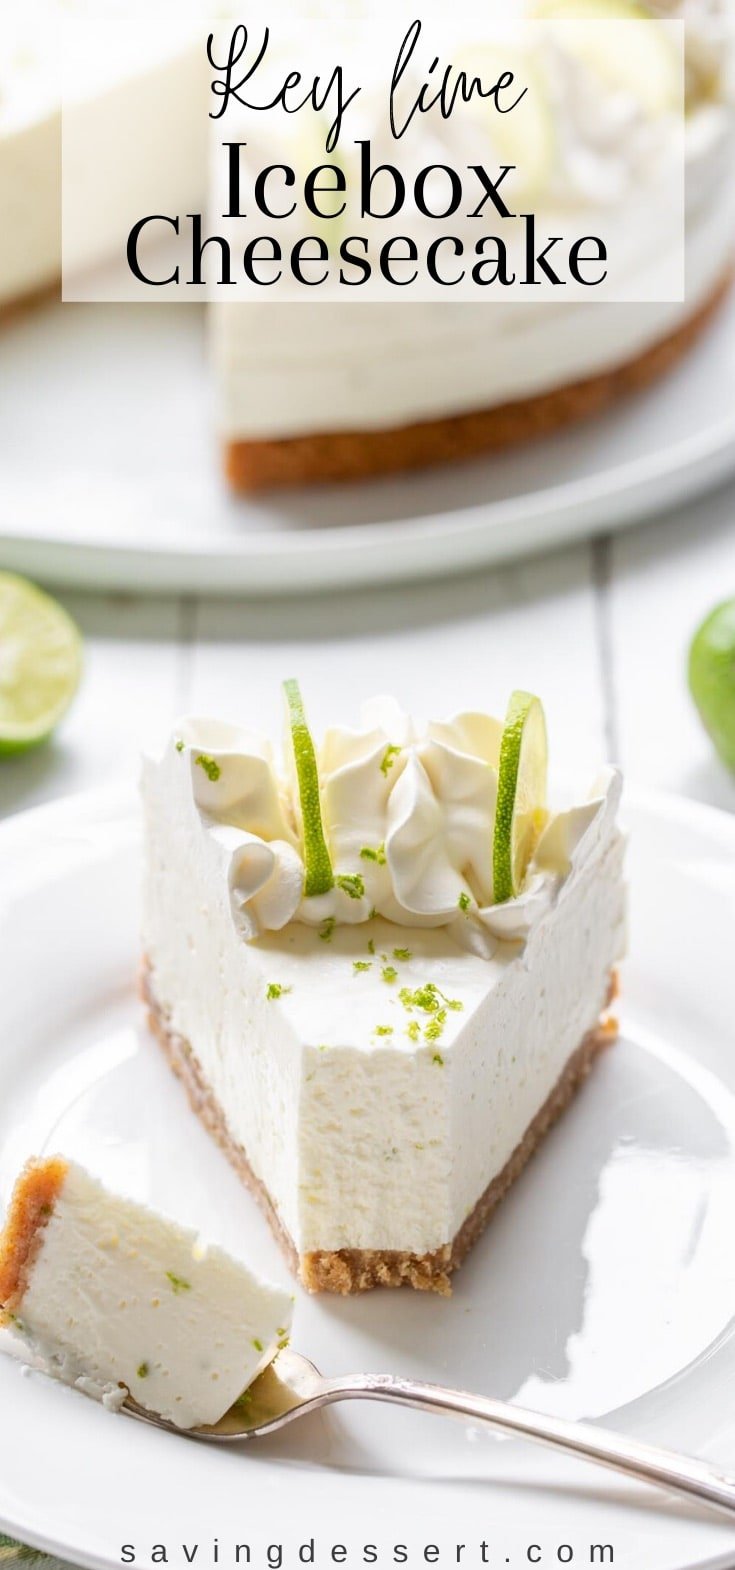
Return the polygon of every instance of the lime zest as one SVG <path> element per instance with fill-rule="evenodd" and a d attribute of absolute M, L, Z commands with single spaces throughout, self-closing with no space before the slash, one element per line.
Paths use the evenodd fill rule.
<path fill-rule="evenodd" d="M 426 1026 L 424 1032 L 424 1039 L 429 1042 L 438 1040 L 443 1033 L 446 1022 L 447 1014 L 446 1008 L 441 1008 L 430 1020 Z"/>
<path fill-rule="evenodd" d="M 319 779 L 315 749 L 306 719 L 300 688 L 296 679 L 287 679 L 283 685 L 287 704 L 301 813 L 304 865 L 304 893 L 308 898 L 328 893 L 334 885 L 333 871 L 322 820 Z"/>
<path fill-rule="evenodd" d="M 188 1280 L 170 1271 L 166 1271 L 166 1278 L 169 1282 L 175 1294 L 180 1294 L 191 1290 L 191 1284 Z"/>
<path fill-rule="evenodd" d="M 546 731 L 543 708 L 538 698 L 522 689 L 511 693 L 501 740 L 496 810 L 493 837 L 493 893 L 495 903 L 504 903 L 520 892 L 530 860 L 546 817 L 546 786 L 547 754 Z"/>
<path fill-rule="evenodd" d="M 382 774 L 387 778 L 389 772 L 394 765 L 396 759 L 402 750 L 400 746 L 393 744 L 389 744 L 386 748 L 379 766 Z"/>
<path fill-rule="evenodd" d="M 220 765 L 208 754 L 200 753 L 195 759 L 195 765 L 202 768 L 211 783 L 215 783 L 220 779 L 221 773 Z"/>
<path fill-rule="evenodd" d="M 282 996 L 291 992 L 293 988 L 289 985 L 284 985 L 276 982 L 272 982 L 267 984 L 266 993 L 266 1000 L 277 1000 Z"/>
<path fill-rule="evenodd" d="M 334 881 L 335 885 L 344 891 L 351 899 L 355 900 L 363 898 L 365 893 L 365 887 L 363 877 L 359 874 L 340 874 L 334 876 Z"/>
<path fill-rule="evenodd" d="M 415 989 L 407 987 L 400 988 L 399 999 L 407 1010 L 418 1008 L 426 1013 L 437 1015 L 442 1009 L 454 1011 L 462 1011 L 464 1006 L 460 999 L 448 999 L 435 982 L 427 982 Z"/>
<path fill-rule="evenodd" d="M 379 846 L 375 847 L 366 846 L 361 848 L 360 853 L 360 857 L 365 860 L 382 866 L 386 864 L 385 846 L 382 842 Z"/>

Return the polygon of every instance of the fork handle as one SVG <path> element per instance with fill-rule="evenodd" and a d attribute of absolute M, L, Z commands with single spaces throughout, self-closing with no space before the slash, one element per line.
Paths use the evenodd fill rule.
<path fill-rule="evenodd" d="M 588 1460 L 711 1506 L 735 1519 L 735 1479 L 718 1471 L 708 1463 L 649 1445 L 596 1426 L 538 1413 L 511 1404 L 426 1382 L 381 1375 L 360 1375 L 323 1381 L 323 1398 L 330 1403 L 348 1398 L 385 1401 L 423 1411 L 455 1416 L 486 1424 L 507 1434 L 519 1435 Z"/>

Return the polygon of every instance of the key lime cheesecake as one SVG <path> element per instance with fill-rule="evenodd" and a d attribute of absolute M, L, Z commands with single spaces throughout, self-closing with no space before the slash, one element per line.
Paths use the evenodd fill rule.
<path fill-rule="evenodd" d="M 295 1272 L 310 1291 L 353 1293 L 384 1284 L 448 1292 L 452 1273 L 479 1237 L 496 1205 L 616 1031 L 609 1008 L 624 944 L 623 838 L 616 822 L 621 778 L 611 767 L 569 804 L 547 805 L 545 722 L 539 699 L 515 692 L 504 722 L 474 711 L 419 726 L 385 698 L 366 705 L 360 728 L 331 727 L 317 746 L 310 732 L 297 683 L 287 682 L 284 759 L 279 761 L 268 738 L 217 720 L 186 718 L 178 724 L 161 758 L 145 762 L 144 988 L 152 1026 L 197 1112 L 262 1206 Z"/>
<path fill-rule="evenodd" d="M 552 300 L 455 301 L 449 288 L 441 301 L 376 302 L 325 304 L 225 303 L 213 307 L 211 320 L 218 414 L 226 473 L 233 488 L 244 491 L 358 478 L 471 457 L 549 433 L 638 392 L 677 364 L 712 318 L 729 285 L 735 254 L 735 19 L 727 0 L 540 0 L 520 8 L 532 17 L 574 24 L 574 19 L 629 23 L 617 48 L 590 49 L 590 35 L 559 29 L 545 48 L 535 35 L 518 66 L 519 78 L 531 83 L 533 114 L 504 116 L 500 143 L 497 115 L 486 133 L 499 161 L 515 165 L 512 211 L 534 210 L 544 231 L 562 236 L 572 213 L 577 232 L 608 233 L 621 260 L 627 287 L 613 300 L 568 298 L 563 287 Z M 661 221 L 650 222 L 661 187 L 661 158 L 680 159 L 684 169 L 684 290 L 649 290 L 653 249 L 674 254 L 682 215 L 662 206 Z M 680 64 L 670 33 L 650 22 L 667 18 L 684 21 L 686 57 L 684 118 Z M 375 162 L 392 157 L 375 132 Z M 451 164 L 456 155 L 448 129 L 442 156 Z"/>
<path fill-rule="evenodd" d="M 73 114 L 74 135 L 92 149 L 100 137 L 109 139 L 111 126 L 121 126 L 120 161 L 124 158 L 127 189 L 144 211 L 155 210 L 162 198 L 184 207 L 200 199 L 206 183 L 206 143 L 196 105 L 205 116 L 206 70 L 203 53 L 193 46 L 185 18 L 169 16 L 164 32 L 160 24 L 166 9 L 156 1 L 150 8 L 152 26 L 146 38 L 114 24 L 131 20 L 124 0 L 111 0 L 104 17 L 86 0 L 24 0 L 3 9 L 3 42 L 0 63 L 0 313 L 34 297 L 58 290 L 62 266 L 62 97 Z M 71 202 L 67 215 L 69 255 L 74 254 L 71 238 L 84 244 L 78 265 L 93 265 L 106 254 L 112 234 L 108 212 L 100 209 L 91 225 L 86 207 L 82 225 Z M 82 51 L 76 35 L 65 33 L 65 24 L 86 19 L 97 22 L 97 32 L 88 34 Z M 122 128 L 127 124 L 131 131 L 122 147 Z M 119 201 L 122 175 L 114 188 Z"/>
<path fill-rule="evenodd" d="M 274 1357 L 288 1336 L 293 1300 L 282 1290 L 264 1283 L 219 1248 L 203 1246 L 196 1234 L 129 1200 L 111 1194 L 79 1165 L 60 1156 L 29 1162 L 15 1186 L 0 1243 L 0 1319 L 28 1344 L 46 1371 L 119 1409 L 129 1392 L 139 1405 L 184 1428 L 216 1423 Z"/>

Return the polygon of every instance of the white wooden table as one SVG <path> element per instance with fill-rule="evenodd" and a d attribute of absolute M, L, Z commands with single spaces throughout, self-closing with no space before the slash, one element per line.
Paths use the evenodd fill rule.
<path fill-rule="evenodd" d="M 686 652 L 693 628 L 716 600 L 735 594 L 735 486 L 634 531 L 519 564 L 431 584 L 257 603 L 199 599 L 63 595 L 86 639 L 86 673 L 78 701 L 51 745 L 0 766 L 0 815 L 15 812 L 69 792 L 136 778 L 140 746 L 160 744 L 176 716 L 186 711 L 218 715 L 277 732 L 280 726 L 280 681 L 289 674 L 299 676 L 315 729 L 331 721 L 357 723 L 361 699 L 377 692 L 392 691 L 408 709 L 435 717 L 464 706 L 502 712 L 509 691 L 518 685 L 539 692 L 547 707 L 554 770 L 588 780 L 605 757 L 620 762 L 631 782 L 683 793 L 735 811 L 735 782 L 719 763 L 694 711 L 686 686 Z"/>

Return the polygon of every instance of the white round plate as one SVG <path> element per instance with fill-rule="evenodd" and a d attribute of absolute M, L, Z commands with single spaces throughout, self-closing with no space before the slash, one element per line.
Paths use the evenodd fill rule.
<path fill-rule="evenodd" d="M 297 1294 L 293 1342 L 327 1372 L 385 1369 L 436 1379 L 574 1417 L 597 1418 L 653 1440 L 735 1464 L 735 1279 L 732 1218 L 735 1199 L 735 1061 L 732 1020 L 732 937 L 735 915 L 735 820 L 672 798 L 630 799 L 631 954 L 624 971 L 621 1037 L 514 1188 L 461 1272 L 452 1299 L 409 1293 L 374 1293 L 353 1301 Z M 467 1544 L 465 1564 L 479 1565 L 480 1541 L 492 1539 L 492 1565 L 527 1564 L 526 1545 L 543 1546 L 543 1564 L 590 1564 L 589 1545 L 609 1541 L 628 1570 L 672 1570 L 734 1563 L 735 1526 L 599 1471 L 463 1425 L 377 1407 L 341 1407 L 266 1440 L 223 1451 L 146 1429 L 0 1355 L 0 1526 L 82 1564 L 118 1566 L 123 1544 L 134 1546 L 137 1566 L 151 1564 L 154 1544 L 168 1544 L 169 1563 L 184 1565 L 181 1544 L 201 1544 L 195 1563 L 212 1567 L 214 1538 L 229 1570 L 237 1543 L 250 1543 L 253 1564 L 264 1568 L 267 1543 L 292 1545 L 283 1570 L 298 1566 L 294 1545 L 316 1538 L 321 1567 L 330 1543 L 348 1544 L 350 1566 L 362 1564 L 361 1544 L 376 1543 L 380 1566 L 393 1564 L 389 1544 L 406 1543 L 417 1566 L 422 1543 Z M 134 804 L 97 795 L 42 809 L 0 826 L 0 940 L 3 1028 L 0 1043 L 0 1191 L 3 1203 L 26 1156 L 59 1150 L 76 1156 L 112 1184 L 195 1225 L 285 1283 L 287 1272 L 261 1215 L 194 1117 L 144 1025 L 135 993 L 139 824 Z M 562 1544 L 576 1545 L 573 1562 L 555 1557 Z"/>
<path fill-rule="evenodd" d="M 671 377 L 598 419 L 544 441 L 473 463 L 359 485 L 287 492 L 250 500 L 230 496 L 221 478 L 202 314 L 194 306 L 51 306 L 21 315 L 0 333 L 0 564 L 67 585 L 187 592 L 288 592 L 433 575 L 505 559 L 632 522 L 712 487 L 735 469 L 735 296 Z"/>

